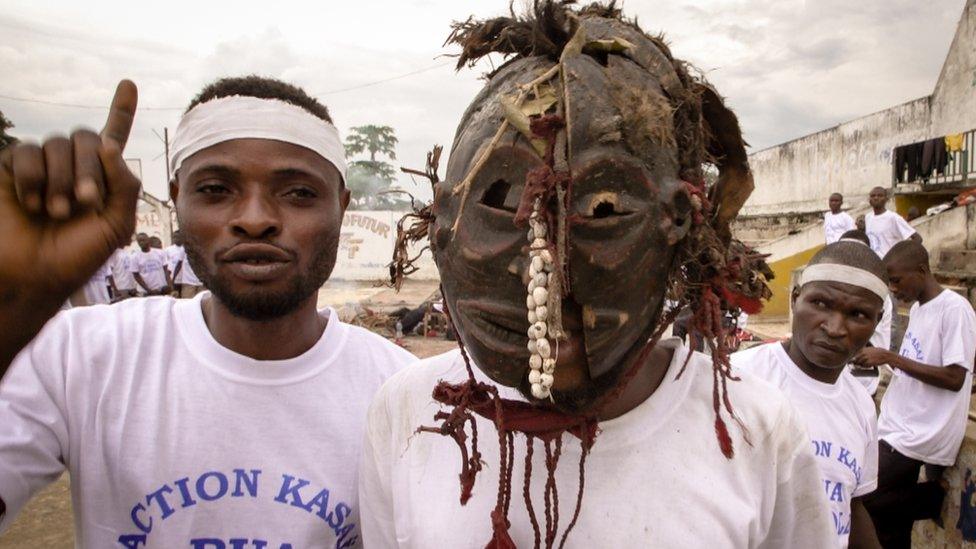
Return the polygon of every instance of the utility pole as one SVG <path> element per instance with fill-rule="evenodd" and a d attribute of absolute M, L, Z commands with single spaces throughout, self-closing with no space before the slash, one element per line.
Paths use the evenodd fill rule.
<path fill-rule="evenodd" d="M 167 186 L 171 182 L 170 163 L 169 141 L 168 134 L 168 128 L 164 127 L 164 137 L 165 159 L 167 179 Z"/>
<path fill-rule="evenodd" d="M 152 131 L 160 140 L 164 145 L 165 164 L 166 172 L 166 182 L 167 186 L 171 182 L 172 175 L 170 171 L 170 156 L 168 132 L 168 128 L 164 127 L 164 131 L 162 137 L 154 128 Z M 159 155 L 155 158 L 158 159 Z"/>

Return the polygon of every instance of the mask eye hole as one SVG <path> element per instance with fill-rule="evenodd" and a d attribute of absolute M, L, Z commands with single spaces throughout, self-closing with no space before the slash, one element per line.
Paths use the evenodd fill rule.
<path fill-rule="evenodd" d="M 489 186 L 482 196 L 481 203 L 490 208 L 515 213 L 516 209 L 512 199 L 509 198 L 510 192 L 512 188 L 508 182 L 503 179 L 498 179 Z"/>
<path fill-rule="evenodd" d="M 616 215 L 615 206 L 612 202 L 602 201 L 595 205 L 592 211 L 592 218 L 604 218 Z"/>
<path fill-rule="evenodd" d="M 615 193 L 606 192 L 597 194 L 590 199 L 586 211 L 587 218 L 596 219 L 603 219 L 626 216 L 633 213 L 624 209 L 620 203 L 620 197 Z"/>

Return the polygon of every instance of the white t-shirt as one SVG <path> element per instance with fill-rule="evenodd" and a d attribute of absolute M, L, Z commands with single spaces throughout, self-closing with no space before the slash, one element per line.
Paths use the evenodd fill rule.
<path fill-rule="evenodd" d="M 882 402 L 879 420 L 879 436 L 899 452 L 908 457 L 932 464 L 949 466 L 954 463 L 964 436 L 970 403 L 974 354 L 976 350 L 976 316 L 968 300 L 949 290 L 944 291 L 922 306 L 915 302 L 910 311 L 910 316 L 900 351 L 900 355 L 927 365 L 939 367 L 955 364 L 967 369 L 966 379 L 961 389 L 954 392 L 927 384 L 896 368 Z"/>
<path fill-rule="evenodd" d="M 109 303 L 111 300 L 108 289 L 107 277 L 111 275 L 111 266 L 108 262 L 100 267 L 92 277 L 86 284 L 83 290 L 88 303 L 93 305 L 96 304 Z"/>
<path fill-rule="evenodd" d="M 777 389 L 750 375 L 729 384 L 730 399 L 739 417 L 748 429 L 752 444 L 746 443 L 735 420 L 726 419 L 736 454 L 731 460 L 724 457 L 717 444 L 712 399 L 712 366 L 709 358 L 695 352 L 680 380 L 675 378 L 689 351 L 678 348 L 660 387 L 645 402 L 621 417 L 600 423 L 600 432 L 586 461 L 584 494 L 580 516 L 565 545 L 572 548 L 691 547 L 767 547 L 822 548 L 834 543 L 835 536 L 815 459 L 801 421 Z M 477 416 L 479 446 L 485 466 L 477 478 L 471 498 L 464 507 L 459 504 L 460 451 L 453 439 L 430 433 L 415 434 L 416 427 L 437 425 L 432 416 L 442 408 L 430 397 L 438 380 L 461 382 L 468 376 L 458 351 L 426 359 L 398 373 L 383 386 L 370 408 L 360 485 L 364 541 L 369 548 L 482 548 L 491 537 L 490 513 L 497 498 L 498 441 L 493 424 Z M 573 512 L 578 487 L 580 444 L 574 437 L 565 434 L 556 475 L 560 505 L 560 536 Z M 525 438 L 516 436 L 509 532 L 518 547 L 531 547 L 534 537 L 523 497 Z M 544 524 L 542 491 L 546 477 L 541 442 L 535 441 L 531 479 L 537 517 Z M 511 388 L 498 388 L 505 398 L 521 398 Z"/>
<path fill-rule="evenodd" d="M 895 212 L 887 211 L 877 216 L 873 211 L 866 214 L 865 219 L 865 229 L 871 243 L 872 250 L 876 252 L 882 259 L 895 244 L 912 236 L 916 232 L 911 225 Z"/>
<path fill-rule="evenodd" d="M 794 363 L 780 341 L 759 346 L 733 354 L 731 358 L 732 365 L 738 371 L 752 373 L 781 389 L 805 423 L 813 449 L 822 473 L 825 496 L 830 506 L 840 547 L 847 548 L 851 527 L 851 498 L 862 496 L 876 489 L 878 470 L 877 419 L 873 401 L 848 371 L 844 370 L 835 384 L 822 383 L 808 376 Z"/>
<path fill-rule="evenodd" d="M 178 275 L 176 282 L 180 284 L 196 286 L 202 286 L 202 284 L 195 274 L 187 259 L 185 248 L 182 246 L 178 246 L 178 255 L 176 263 L 182 262 L 182 266 Z M 173 267 L 175 270 L 175 263 Z"/>
<path fill-rule="evenodd" d="M 138 272 L 149 289 L 155 291 L 167 285 L 167 280 L 163 267 L 168 264 L 166 255 L 161 249 L 151 248 L 148 252 L 136 251 L 133 256 L 134 259 L 132 267 L 133 272 Z"/>
<path fill-rule="evenodd" d="M 827 211 L 824 215 L 824 228 L 826 245 L 838 241 L 845 232 L 856 229 L 856 225 L 854 219 L 847 213 L 842 211 L 837 214 Z"/>
<path fill-rule="evenodd" d="M 132 253 L 124 249 L 118 249 L 113 254 L 108 261 L 111 266 L 111 271 L 116 287 L 120 290 L 134 290 L 136 284 L 132 274 L 135 269 L 132 265 Z"/>
<path fill-rule="evenodd" d="M 321 313 L 330 319 L 321 339 L 299 358 L 258 362 L 219 345 L 208 330 L 201 309 L 204 293 L 191 300 L 156 297 L 70 310 L 50 321 L 39 336 L 16 360 L 0 384 L 0 494 L 8 506 L 1 528 L 8 526 L 30 496 L 58 477 L 66 467 L 70 472 L 78 547 L 201 548 L 238 547 L 230 539 L 248 539 L 245 547 L 298 548 L 357 547 L 361 538 L 357 502 L 357 470 L 369 402 L 384 380 L 414 357 L 381 337 L 339 321 L 331 308 Z"/>
<path fill-rule="evenodd" d="M 172 274 L 174 271 L 176 266 L 181 259 L 182 247 L 177 245 L 170 245 L 163 249 L 167 262 L 167 266 Z"/>

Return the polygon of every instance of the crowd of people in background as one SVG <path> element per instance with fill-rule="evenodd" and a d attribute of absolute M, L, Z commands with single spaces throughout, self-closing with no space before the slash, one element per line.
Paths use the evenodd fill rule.
<path fill-rule="evenodd" d="M 963 440 L 972 393 L 973 360 L 976 353 L 976 314 L 967 299 L 940 284 L 932 272 L 930 258 L 919 233 L 908 223 L 919 216 L 917 208 L 904 218 L 887 209 L 888 191 L 878 186 L 869 192 L 870 211 L 855 222 L 842 208 L 843 198 L 838 192 L 831 195 L 824 218 L 825 252 L 845 242 L 869 246 L 874 254 L 861 257 L 851 265 L 876 271 L 888 288 L 879 287 L 880 309 L 851 303 L 853 295 L 815 296 L 815 312 L 834 311 L 835 318 L 822 317 L 819 324 L 804 325 L 808 312 L 800 296 L 804 295 L 802 282 L 794 292 L 792 337 L 786 343 L 760 347 L 735 356 L 733 361 L 756 367 L 793 396 L 801 414 L 809 413 L 808 426 L 818 457 L 831 458 L 830 442 L 858 432 L 872 444 L 862 456 L 856 456 L 849 443 L 844 448 L 849 458 L 841 459 L 857 473 L 854 493 L 831 493 L 830 486 L 845 485 L 842 479 L 825 479 L 831 503 L 850 500 L 854 503 L 834 513 L 851 512 L 853 519 L 849 535 L 854 537 L 857 521 L 871 519 L 882 547 L 910 548 L 913 523 L 918 520 L 939 519 L 948 484 L 941 478 L 945 469 L 955 463 Z M 843 373 L 827 375 L 827 385 L 822 371 L 802 364 L 805 359 L 793 343 L 814 334 L 827 349 L 842 349 L 842 343 L 868 334 L 861 326 L 874 325 L 873 335 L 858 344 Z M 882 367 L 891 374 L 877 417 L 869 399 L 844 397 L 852 380 L 858 379 L 872 398 L 877 392 Z M 899 349 L 891 350 L 893 299 L 909 308 L 907 326 Z M 801 389 L 795 389 L 784 372 L 801 371 L 815 378 Z M 872 488 L 858 493 L 865 479 L 869 480 Z M 762 365 L 779 360 L 779 367 L 762 369 Z M 881 259 L 881 269 L 872 264 Z"/>
<path fill-rule="evenodd" d="M 180 231 L 173 231 L 173 243 L 164 248 L 162 239 L 139 232 L 135 238 L 136 249 L 119 248 L 88 282 L 80 295 L 71 296 L 70 306 L 95 305 L 103 303 L 113 303 L 134 297 L 142 297 L 158 295 L 167 295 L 179 298 L 192 298 L 204 288 L 194 272 L 187 258 Z"/>
<path fill-rule="evenodd" d="M 117 249 L 109 259 L 94 275 L 80 292 L 69 300 L 71 306 L 91 305 L 113 303 L 134 297 L 169 295 L 178 298 L 192 298 L 204 288 L 189 263 L 182 241 L 182 235 L 178 229 L 172 233 L 172 244 L 164 248 L 161 237 L 140 232 L 135 236 L 135 248 L 125 247 Z"/>

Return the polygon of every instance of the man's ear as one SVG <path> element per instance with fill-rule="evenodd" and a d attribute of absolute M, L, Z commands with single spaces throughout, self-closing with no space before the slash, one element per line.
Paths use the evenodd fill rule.
<path fill-rule="evenodd" d="M 799 286 L 795 286 L 792 291 L 791 294 L 791 306 L 795 307 L 796 301 L 800 293 L 800 288 Z"/>
<path fill-rule="evenodd" d="M 179 186 L 175 174 L 174 177 L 170 180 L 169 185 L 169 194 L 170 200 L 174 205 L 176 204 L 179 192 Z"/>

